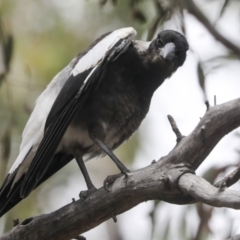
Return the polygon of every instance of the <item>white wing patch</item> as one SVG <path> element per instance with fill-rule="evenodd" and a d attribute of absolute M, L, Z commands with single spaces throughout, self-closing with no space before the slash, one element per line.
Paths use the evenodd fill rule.
<path fill-rule="evenodd" d="M 146 52 L 149 47 L 149 46 L 151 43 L 150 41 L 148 42 L 138 40 L 134 40 L 133 43 L 135 47 L 139 53 L 144 52 Z"/>
<path fill-rule="evenodd" d="M 134 28 L 130 27 L 126 28 L 124 28 L 114 31 L 108 35 L 99 42 L 91 49 L 81 58 L 80 59 L 71 73 L 74 76 L 87 70 L 97 65 L 104 57 L 108 50 L 112 48 L 120 39 L 128 38 L 132 39 L 136 36 L 136 32 Z"/>
<path fill-rule="evenodd" d="M 50 111 L 53 104 L 59 93 L 69 76 L 72 70 L 72 66 L 76 58 L 74 58 L 67 67 L 66 67 L 54 77 L 47 87 L 38 98 L 36 101 L 36 105 L 26 125 L 22 134 L 22 141 L 20 147 L 20 152 L 18 156 L 10 170 L 9 173 L 13 173 L 16 168 L 20 165 L 32 147 L 37 146 L 40 142 L 43 136 L 44 128 L 47 117 Z"/>

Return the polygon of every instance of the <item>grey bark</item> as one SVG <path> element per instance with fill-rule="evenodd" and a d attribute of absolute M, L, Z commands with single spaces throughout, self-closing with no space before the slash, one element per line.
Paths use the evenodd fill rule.
<path fill-rule="evenodd" d="M 235 182 L 239 179 L 239 171 L 237 171 L 222 180 L 217 188 L 210 184 L 200 177 L 195 176 L 194 172 L 223 137 L 234 129 L 240 126 L 240 98 L 235 100 L 216 106 L 210 108 L 190 135 L 182 137 L 171 117 L 169 119 L 174 130 L 177 134 L 178 142 L 171 152 L 166 156 L 144 168 L 132 172 L 127 179 L 123 176 L 117 179 L 111 187 L 110 193 L 103 188 L 101 188 L 89 195 L 89 199 L 85 202 L 78 200 L 67 205 L 58 210 L 48 214 L 41 215 L 14 227 L 11 231 L 0 237 L 0 240 L 20 240 L 32 239 L 30 240 L 54 239 L 63 240 L 70 239 L 95 227 L 105 221 L 132 208 L 142 202 L 150 200 L 157 199 L 176 204 L 187 204 L 199 201 L 218 207 L 227 207 L 236 209 L 240 209 L 240 193 L 226 188 Z"/>

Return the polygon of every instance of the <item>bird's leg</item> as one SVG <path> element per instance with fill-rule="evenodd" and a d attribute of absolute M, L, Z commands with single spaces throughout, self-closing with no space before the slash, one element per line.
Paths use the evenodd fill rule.
<path fill-rule="evenodd" d="M 124 177 L 128 177 L 128 173 L 130 172 L 125 166 L 114 154 L 102 141 L 96 138 L 93 138 L 93 141 L 109 156 L 120 170 L 122 174 L 111 175 L 106 178 L 104 182 L 104 185 L 105 189 L 109 191 L 109 186 L 119 177 L 123 174 L 126 176 Z"/>
<path fill-rule="evenodd" d="M 88 200 L 87 199 L 87 197 L 90 192 L 94 192 L 96 189 L 91 180 L 85 165 L 83 160 L 82 155 L 78 154 L 76 154 L 75 158 L 80 169 L 84 177 L 88 190 L 86 191 L 81 191 L 79 195 L 80 198 L 84 201 Z"/>
<path fill-rule="evenodd" d="M 120 170 L 122 173 L 127 175 L 128 172 L 130 172 L 125 166 L 114 154 L 101 140 L 95 138 L 94 141 L 105 153 L 109 156 Z"/>

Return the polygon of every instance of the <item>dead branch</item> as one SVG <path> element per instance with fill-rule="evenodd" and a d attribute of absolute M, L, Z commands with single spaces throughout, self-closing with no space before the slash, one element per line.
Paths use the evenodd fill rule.
<path fill-rule="evenodd" d="M 187 204 L 199 201 L 207 203 L 214 206 L 222 207 L 239 208 L 240 196 L 238 192 L 223 188 L 216 188 L 201 178 L 197 177 L 192 174 L 205 159 L 216 145 L 223 137 L 234 129 L 240 126 L 240 98 L 235 100 L 219 105 L 210 108 L 190 135 L 183 138 L 168 155 L 162 158 L 156 162 L 146 167 L 130 173 L 127 179 L 123 176 L 117 179 L 110 187 L 111 191 L 109 192 L 102 188 L 89 195 L 89 199 L 86 203 L 80 200 L 72 201 L 69 197 L 69 204 L 56 211 L 33 218 L 23 224 L 19 224 L 9 232 L 0 238 L 0 240 L 24 240 L 29 239 L 33 240 L 52 239 L 64 240 L 73 238 L 95 227 L 105 221 L 132 208 L 142 202 L 150 200 L 157 199 L 176 204 Z"/>
<path fill-rule="evenodd" d="M 185 0 L 187 10 L 201 22 L 207 29 L 212 35 L 217 40 L 220 42 L 226 47 L 238 55 L 239 58 L 240 56 L 240 47 L 239 47 L 231 42 L 218 32 L 215 27 L 214 27 L 203 13 L 192 0 Z"/>
<path fill-rule="evenodd" d="M 233 172 L 228 175 L 223 179 L 215 184 L 213 185 L 216 187 L 220 188 L 224 187 L 228 187 L 236 183 L 240 178 L 240 166 L 238 166 Z"/>
<path fill-rule="evenodd" d="M 201 177 L 191 174 L 186 173 L 179 180 L 179 188 L 183 193 L 188 194 L 195 198 L 195 199 L 199 201 L 215 207 L 225 207 L 237 209 L 240 209 L 240 191 L 236 191 L 225 188 L 223 189 L 215 187 Z"/>

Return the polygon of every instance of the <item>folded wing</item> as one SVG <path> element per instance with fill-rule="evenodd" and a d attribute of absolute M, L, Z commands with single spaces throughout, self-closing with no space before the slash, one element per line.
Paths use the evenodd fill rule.
<path fill-rule="evenodd" d="M 36 106 L 29 120 L 23 133 L 23 139 L 18 157 L 5 180 L 0 193 L 0 216 L 3 214 L 28 195 L 31 191 L 66 164 L 74 157 L 70 155 L 54 154 L 68 126 L 74 117 L 76 113 L 84 103 L 92 89 L 97 87 L 103 78 L 109 62 L 113 61 L 121 54 L 128 49 L 133 37 L 137 34 L 133 28 L 124 28 L 104 35 L 94 43 L 84 52 L 72 61 L 69 66 L 57 75 L 38 99 Z"/>

